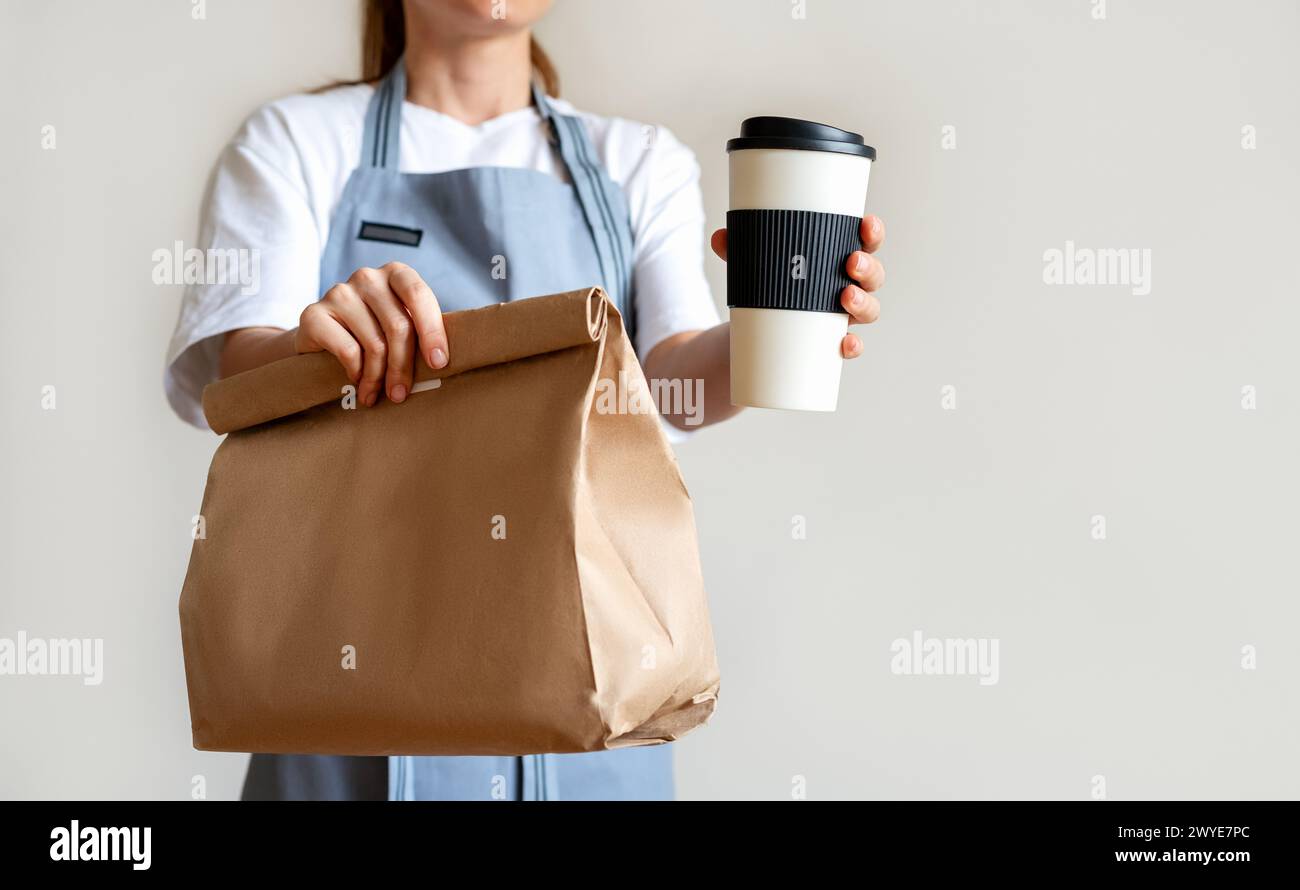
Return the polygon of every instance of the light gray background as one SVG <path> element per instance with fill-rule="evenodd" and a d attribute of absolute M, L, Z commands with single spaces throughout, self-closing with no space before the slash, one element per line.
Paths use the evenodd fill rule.
<path fill-rule="evenodd" d="M 712 724 L 677 746 L 682 797 L 786 798 L 801 775 L 810 798 L 1090 798 L 1098 774 L 1111 798 L 1297 797 L 1297 685 L 1297 298 L 1297 4 L 1111 0 L 1099 22 L 1091 0 L 807 2 L 803 21 L 786 0 L 561 1 L 539 32 L 579 107 L 668 126 L 698 153 L 710 227 L 725 221 L 725 141 L 746 115 L 786 113 L 860 130 L 880 152 L 867 205 L 889 223 L 884 320 L 864 332 L 866 356 L 848 366 L 836 415 L 753 411 L 678 448 L 696 506 L 723 676 L 722 704 Z M 191 750 L 176 607 L 208 461 L 218 439 L 182 425 L 165 406 L 159 376 L 181 289 L 151 284 L 152 251 L 194 238 L 201 190 L 219 148 L 258 103 L 357 71 L 357 4 L 351 0 L 209 0 L 204 22 L 183 2 L 4 2 L 0 12 L 0 64 L 6 95 L 0 143 L 0 283 L 4 312 L 0 353 L 0 636 L 104 637 L 106 682 L 0 677 L 0 797 L 189 797 L 192 775 L 206 775 L 210 798 L 237 795 L 245 757 Z M 898 677 L 889 672 L 890 642 L 920 629 L 926 636 L 999 638 L 1001 682 L 988 688 L 967 677 Z M 1042 253 L 1069 240 L 1080 246 L 1151 249 L 1154 288 L 1139 298 L 1126 287 L 1047 287 Z M 716 301 L 725 302 L 723 264 L 708 259 Z M 41 386 L 57 385 L 57 411 L 40 409 Z M 1258 670 L 1241 669 L 1242 646 L 1258 647 Z M 1092 515 L 1106 515 L 1108 539 L 1092 540 Z M 41 150 L 43 125 L 57 127 L 57 150 Z M 942 386 L 956 386 L 957 410 L 940 408 Z M 807 517 L 808 540 L 791 539 L 794 515 Z M 1245 385 L 1257 387 L 1258 410 L 1242 410 Z M 1257 128 L 1257 149 L 1242 149 L 1244 125 Z M 942 127 L 956 127 L 956 149 L 941 147 Z"/>

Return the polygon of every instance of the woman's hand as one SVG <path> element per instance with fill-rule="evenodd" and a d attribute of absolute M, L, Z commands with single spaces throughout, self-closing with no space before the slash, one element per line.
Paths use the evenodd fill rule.
<path fill-rule="evenodd" d="M 859 284 L 846 286 L 841 295 L 841 304 L 850 317 L 850 324 L 871 324 L 879 318 L 880 303 L 873 293 L 883 285 L 885 277 L 883 265 L 872 254 L 880 248 L 885 236 L 884 223 L 876 216 L 867 216 L 861 221 L 860 234 L 863 250 L 853 252 L 846 260 L 846 273 Z M 855 334 L 849 333 L 842 340 L 841 351 L 844 358 L 851 359 L 863 354 L 863 343 Z M 726 228 L 713 232 L 711 244 L 715 252 L 721 259 L 726 260 Z"/>
<path fill-rule="evenodd" d="M 296 353 L 327 351 L 336 357 L 357 387 L 358 401 L 367 406 L 373 406 L 383 391 L 391 401 L 400 403 L 408 396 L 412 382 L 416 349 L 431 369 L 440 369 L 448 363 L 448 346 L 439 303 L 429 287 L 412 267 L 394 261 L 378 269 L 360 268 L 346 282 L 333 285 L 321 300 L 304 309 L 293 339 Z"/>

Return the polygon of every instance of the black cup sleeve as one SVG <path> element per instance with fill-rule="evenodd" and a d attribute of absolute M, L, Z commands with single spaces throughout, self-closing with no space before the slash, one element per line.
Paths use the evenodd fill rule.
<path fill-rule="evenodd" d="M 829 312 L 843 312 L 839 294 L 853 282 L 844 269 L 849 253 L 861 248 L 860 217 L 809 211 L 763 209 L 759 210 L 732 210 L 727 212 L 727 304 L 734 308 L 766 308 Z"/>

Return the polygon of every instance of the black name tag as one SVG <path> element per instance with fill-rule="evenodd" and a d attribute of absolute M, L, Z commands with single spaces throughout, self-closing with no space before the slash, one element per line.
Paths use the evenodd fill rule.
<path fill-rule="evenodd" d="M 366 240 L 404 245 L 414 247 L 419 245 L 423 234 L 422 230 L 395 225 L 368 221 L 363 221 L 357 237 L 362 240 Z"/>

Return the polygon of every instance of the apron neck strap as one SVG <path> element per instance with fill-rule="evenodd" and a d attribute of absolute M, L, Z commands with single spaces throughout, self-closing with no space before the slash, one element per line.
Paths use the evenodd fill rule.
<path fill-rule="evenodd" d="M 530 84 L 532 101 L 542 119 L 548 123 L 552 121 L 554 116 L 554 112 L 544 92 L 537 82 L 534 79 Z M 552 132 L 552 142 L 554 142 L 554 136 Z"/>
<path fill-rule="evenodd" d="M 534 83 L 534 97 L 546 121 L 549 134 L 575 191 L 592 236 L 604 278 L 603 285 L 622 315 L 625 328 L 630 338 L 635 338 L 636 321 L 632 303 L 633 248 L 629 221 L 616 194 L 619 188 L 606 174 L 582 122 L 576 117 L 555 112 Z"/>
<path fill-rule="evenodd" d="M 363 166 L 398 169 L 402 105 L 406 94 L 406 77 L 404 57 L 402 55 L 378 85 L 367 109 L 364 127 L 361 162 Z"/>

